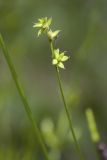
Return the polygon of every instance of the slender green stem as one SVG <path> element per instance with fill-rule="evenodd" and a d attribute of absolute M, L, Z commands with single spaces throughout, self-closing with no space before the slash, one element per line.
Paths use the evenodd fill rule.
<path fill-rule="evenodd" d="M 51 41 L 50 44 L 52 54 L 52 58 L 54 58 L 54 54 L 53 43 Z"/>
<path fill-rule="evenodd" d="M 66 113 L 69 123 L 69 125 L 73 138 L 75 143 L 76 149 L 80 158 L 80 160 L 84 160 L 84 158 L 80 149 L 80 147 L 78 141 L 77 141 L 75 133 L 73 127 L 71 119 L 69 110 L 66 102 L 63 89 L 60 75 L 58 67 L 56 67 L 56 72 L 58 81 L 59 87 L 61 93 L 62 99 Z M 54 54 L 54 50 L 52 42 L 50 43 L 52 55 L 52 58 Z"/>
<path fill-rule="evenodd" d="M 46 148 L 44 139 L 37 125 L 37 124 L 34 119 L 33 116 L 32 112 L 29 105 L 26 97 L 25 96 L 21 86 L 19 82 L 18 77 L 13 64 L 9 55 L 7 48 L 1 35 L 0 36 L 0 45 L 3 52 L 4 56 L 6 60 L 11 73 L 13 79 L 15 83 L 21 99 L 23 103 L 26 113 L 31 123 L 34 130 L 36 140 L 37 139 L 38 139 L 38 143 L 39 143 L 44 154 L 46 160 L 49 160 L 48 153 Z"/>

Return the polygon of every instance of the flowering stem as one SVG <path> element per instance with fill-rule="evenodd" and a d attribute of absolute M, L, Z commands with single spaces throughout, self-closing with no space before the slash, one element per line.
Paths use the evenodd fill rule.
<path fill-rule="evenodd" d="M 2 49 L 4 56 L 6 60 L 11 73 L 12 77 L 14 81 L 19 94 L 22 101 L 23 102 L 26 113 L 31 123 L 34 130 L 36 140 L 37 139 L 38 139 L 38 143 L 39 143 L 44 154 L 46 160 L 49 160 L 48 154 L 45 144 L 44 139 L 37 125 L 37 124 L 34 119 L 33 116 L 32 112 L 29 105 L 26 97 L 25 96 L 21 86 L 19 82 L 18 77 L 13 64 L 10 57 L 6 46 L 1 35 L 0 36 L 0 45 Z"/>
<path fill-rule="evenodd" d="M 56 71 L 58 82 L 61 95 L 64 106 L 66 113 L 69 123 L 69 126 L 74 140 L 77 151 L 80 158 L 80 160 L 84 160 L 84 158 L 81 152 L 78 141 L 77 140 L 73 127 L 70 115 L 70 112 L 69 112 L 67 104 L 65 98 L 63 89 L 60 75 L 58 66 L 56 66 Z M 54 55 L 54 49 L 53 44 L 54 43 L 50 42 L 51 50 L 52 54 L 52 58 Z"/>

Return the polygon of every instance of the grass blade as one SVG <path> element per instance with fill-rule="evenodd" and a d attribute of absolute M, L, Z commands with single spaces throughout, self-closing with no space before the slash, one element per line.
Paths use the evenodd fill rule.
<path fill-rule="evenodd" d="M 18 79 L 17 72 L 16 74 L 15 68 L 12 62 L 10 57 L 6 46 L 3 39 L 2 35 L 0 33 L 0 46 L 2 50 L 7 63 L 10 70 L 11 74 L 16 86 L 18 92 L 22 101 L 27 115 L 29 119 L 34 130 L 36 140 L 37 139 L 38 139 L 38 143 L 39 143 L 44 154 L 46 160 L 49 160 L 47 149 L 45 145 L 44 139 L 37 125 L 37 124 L 34 119 L 33 116 L 32 112 L 28 103 L 27 98 L 26 98 L 22 88 Z"/>

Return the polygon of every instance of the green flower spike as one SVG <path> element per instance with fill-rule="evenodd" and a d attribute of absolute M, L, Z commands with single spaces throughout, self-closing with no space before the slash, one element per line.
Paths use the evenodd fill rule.
<path fill-rule="evenodd" d="M 49 18 L 49 20 L 46 16 L 45 18 L 42 18 L 38 20 L 38 23 L 35 23 L 33 27 L 35 28 L 39 28 L 38 35 L 38 37 L 43 33 L 48 30 L 49 30 L 49 26 L 51 25 L 52 19 L 53 18 Z"/>
<path fill-rule="evenodd" d="M 47 34 L 48 34 L 49 40 L 51 40 L 51 41 L 55 39 L 55 37 L 56 39 L 59 33 L 61 31 L 59 30 L 54 31 L 54 32 L 50 29 Z"/>
<path fill-rule="evenodd" d="M 52 62 L 52 64 L 57 66 L 63 69 L 65 69 L 63 62 L 67 61 L 69 58 L 69 57 L 65 55 L 65 52 L 62 52 L 60 53 L 59 49 L 55 49 L 54 52 L 54 58 Z"/>

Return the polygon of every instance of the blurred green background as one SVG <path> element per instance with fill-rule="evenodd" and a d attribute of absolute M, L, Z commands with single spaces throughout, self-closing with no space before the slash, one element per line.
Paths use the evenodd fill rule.
<path fill-rule="evenodd" d="M 67 64 L 66 62 L 66 70 L 62 71 L 61 72 L 65 94 L 69 108 L 71 112 L 74 128 L 82 150 L 87 160 L 96 160 L 97 158 L 95 148 L 91 140 L 86 118 L 85 115 L 85 111 L 88 107 L 92 108 L 96 119 L 97 125 L 103 141 L 107 143 L 107 77 L 106 73 L 107 63 L 107 0 L 0 0 L 0 31 L 2 34 L 8 47 L 10 55 L 12 59 L 22 85 L 27 96 L 34 116 L 41 130 L 44 134 L 49 151 L 52 160 L 69 160 L 71 159 L 76 160 L 78 159 L 69 129 L 59 92 L 54 68 L 51 64 L 51 57 L 49 44 L 44 35 L 37 39 L 37 30 L 32 27 L 35 22 L 40 18 L 45 16 L 53 18 L 53 30 L 60 29 L 61 31 L 60 36 L 56 42 L 56 47 L 58 47 L 62 50 L 67 50 L 71 58 Z M 33 131 L 25 112 L 24 108 L 13 81 L 9 70 L 1 50 L 0 51 L 0 160 L 26 160 L 43 159 L 43 155 L 37 142 L 35 141 Z"/>

